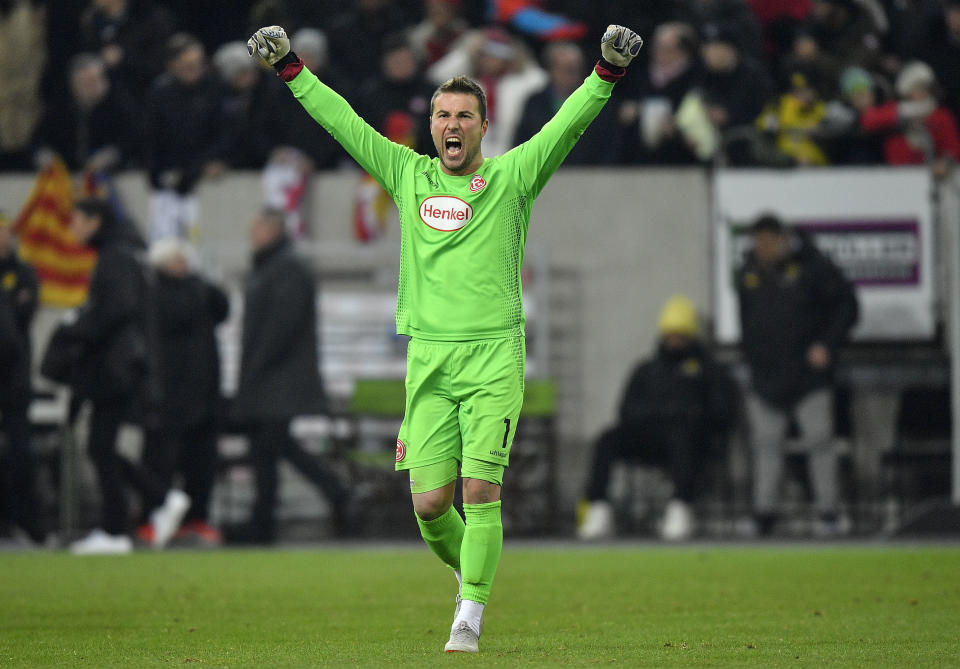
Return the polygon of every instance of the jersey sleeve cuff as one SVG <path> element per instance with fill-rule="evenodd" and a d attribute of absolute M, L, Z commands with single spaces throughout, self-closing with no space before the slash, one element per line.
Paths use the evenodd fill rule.
<path fill-rule="evenodd" d="M 624 77 L 627 68 L 615 66 L 602 58 L 597 63 L 594 69 L 601 79 L 610 83 L 616 83 Z"/>
<path fill-rule="evenodd" d="M 277 76 L 285 82 L 289 82 L 298 75 L 304 66 L 304 61 L 291 51 L 279 61 L 274 66 L 277 72 Z"/>

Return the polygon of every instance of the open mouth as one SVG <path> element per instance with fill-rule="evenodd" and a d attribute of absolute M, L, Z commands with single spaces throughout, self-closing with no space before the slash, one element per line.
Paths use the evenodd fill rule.
<path fill-rule="evenodd" d="M 463 148 L 463 144 L 461 139 L 457 137 L 447 137 L 444 142 L 444 153 L 448 158 L 455 159 L 461 155 Z"/>

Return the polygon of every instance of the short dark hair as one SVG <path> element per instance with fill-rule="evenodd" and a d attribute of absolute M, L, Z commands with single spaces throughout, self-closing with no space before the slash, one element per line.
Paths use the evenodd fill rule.
<path fill-rule="evenodd" d="M 105 200 L 97 198 L 84 198 L 75 202 L 74 208 L 89 217 L 94 217 L 99 219 L 102 227 L 107 227 L 113 223 L 115 218 L 113 208 L 110 203 Z"/>
<path fill-rule="evenodd" d="M 785 232 L 786 228 L 782 220 L 776 215 L 772 213 L 764 213 L 755 219 L 751 227 L 751 232 L 754 234 L 762 232 L 768 232 L 777 234 L 781 234 Z"/>
<path fill-rule="evenodd" d="M 468 77 L 464 76 L 458 76 L 448 80 L 440 85 L 434 92 L 430 102 L 430 114 L 432 116 L 436 99 L 443 93 L 461 93 L 475 96 L 479 104 L 481 121 L 485 121 L 487 117 L 487 112 L 486 97 L 484 91 L 475 81 Z"/>

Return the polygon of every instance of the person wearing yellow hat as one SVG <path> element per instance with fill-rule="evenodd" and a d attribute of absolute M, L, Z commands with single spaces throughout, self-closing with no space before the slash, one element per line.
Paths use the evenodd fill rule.
<path fill-rule="evenodd" d="M 0 429 L 7 440 L 7 455 L 0 463 L 0 535 L 7 533 L 7 525 L 21 528 L 33 542 L 41 543 L 45 537 L 38 518 L 33 485 L 34 477 L 33 455 L 30 449 L 30 426 L 28 408 L 32 398 L 30 328 L 38 302 L 38 282 L 33 268 L 17 256 L 13 223 L 0 211 Z"/>
<path fill-rule="evenodd" d="M 620 407 L 618 423 L 602 434 L 596 443 L 582 520 L 577 530 L 578 537 L 585 540 L 603 539 L 614 534 L 613 509 L 607 498 L 607 490 L 613 463 L 627 461 L 665 470 L 675 488 L 658 528 L 663 539 L 676 541 L 689 538 L 695 529 L 692 509 L 704 464 L 710 460 L 715 437 L 724 434 L 734 422 L 738 404 L 737 388 L 726 370 L 714 361 L 699 339 L 699 322 L 694 304 L 687 296 L 676 295 L 666 301 L 658 321 L 658 344 L 655 352 L 635 368 L 627 384 Z"/>

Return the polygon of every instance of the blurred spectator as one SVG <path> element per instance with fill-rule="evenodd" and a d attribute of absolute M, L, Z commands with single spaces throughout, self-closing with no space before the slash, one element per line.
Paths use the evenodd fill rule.
<path fill-rule="evenodd" d="M 97 249 L 98 256 L 86 302 L 64 329 L 64 339 L 82 344 L 82 352 L 72 386 L 77 401 L 89 400 L 92 404 L 87 444 L 87 451 L 94 464 L 101 495 L 101 525 L 84 538 L 70 545 L 74 554 L 129 553 L 133 543 L 127 532 L 130 507 L 124 486 L 126 480 L 142 495 L 145 508 L 153 509 L 150 519 L 155 529 L 154 545 L 161 548 L 172 537 L 189 505 L 189 498 L 180 490 L 169 490 L 164 497 L 164 488 L 143 468 L 117 453 L 117 440 L 120 424 L 134 420 L 138 402 L 142 402 L 149 365 L 146 326 L 146 278 L 123 222 L 116 219 L 109 204 L 105 201 L 88 199 L 76 202 L 71 231 L 78 242 Z"/>
<path fill-rule="evenodd" d="M 277 116 L 270 129 L 273 134 L 272 140 L 276 147 L 295 147 L 309 157 L 313 168 L 320 170 L 332 169 L 350 161 L 345 151 L 327 132 L 317 128 L 316 122 L 305 112 L 300 102 L 287 93 L 277 100 Z M 326 35 L 321 31 L 310 28 L 302 28 L 291 36 L 291 47 L 303 60 L 307 68 L 350 102 L 355 100 L 356 85 L 329 62 Z"/>
<path fill-rule="evenodd" d="M 699 61 L 697 33 L 690 24 L 679 22 L 669 22 L 659 25 L 653 34 L 649 65 L 632 76 L 630 85 L 636 88 L 618 109 L 619 122 L 623 130 L 620 146 L 626 162 L 665 164 L 692 164 L 698 161 L 692 148 L 678 128 L 674 119 L 685 99 L 699 83 L 701 72 Z"/>
<path fill-rule="evenodd" d="M 580 47 L 573 42 L 552 42 L 544 49 L 543 60 L 550 79 L 546 87 L 528 98 L 511 145 L 516 146 L 533 136 L 554 116 L 561 105 L 582 82 L 588 73 L 587 63 Z M 615 126 L 613 105 L 605 105 L 563 162 L 566 165 L 598 165 L 612 162 L 615 154 Z"/>
<path fill-rule="evenodd" d="M 885 29 L 885 18 L 879 6 L 868 7 L 868 3 L 855 0 L 813 0 L 813 7 L 806 29 L 824 54 L 835 63 L 837 73 L 850 65 L 858 65 L 870 71 L 882 71 L 882 48 Z"/>
<path fill-rule="evenodd" d="M 99 53 L 107 67 L 114 85 L 130 99 L 139 101 L 144 99 L 154 80 L 164 69 L 164 48 L 169 37 L 174 33 L 176 24 L 172 14 L 165 6 L 156 4 L 151 0 L 92 0 L 82 18 L 81 26 L 85 44 L 85 50 Z"/>
<path fill-rule="evenodd" d="M 778 72 L 787 80 L 794 71 L 801 70 L 811 74 L 819 81 L 822 94 L 828 98 L 832 98 L 838 95 L 839 76 L 845 67 L 837 58 L 821 49 L 818 39 L 810 31 L 800 30 L 792 41 L 790 51 L 780 60 Z"/>
<path fill-rule="evenodd" d="M 218 176 L 224 168 L 223 160 L 224 143 L 221 112 L 221 89 L 217 81 L 207 71 L 204 47 L 194 36 L 179 33 L 170 38 L 167 48 L 167 72 L 155 81 L 148 98 L 145 123 L 146 163 L 152 188 L 150 237 L 154 240 L 172 237 L 187 237 L 196 234 L 197 209 L 193 192 L 201 178 Z"/>
<path fill-rule="evenodd" d="M 283 84 L 271 73 L 260 67 L 256 61 L 249 56 L 245 42 L 233 41 L 223 45 L 214 54 L 213 63 L 224 86 L 224 94 L 221 99 L 222 111 L 223 157 L 230 167 L 238 169 L 262 169 L 271 153 L 275 139 L 271 136 L 281 98 Z"/>
<path fill-rule="evenodd" d="M 357 111 L 367 122 L 393 141 L 406 145 L 420 153 L 432 153 L 433 145 L 426 120 L 429 116 L 429 105 L 433 89 L 423 76 L 416 54 L 401 33 L 388 38 L 383 44 L 380 74 L 364 82 L 358 94 Z"/>
<path fill-rule="evenodd" d="M 0 536 L 7 534 L 11 524 L 20 527 L 34 542 L 41 543 L 45 535 L 39 517 L 34 487 L 34 466 L 31 445 L 31 427 L 28 415 L 29 406 L 32 400 L 30 327 L 38 304 L 38 283 L 33 267 L 18 259 L 12 222 L 0 212 L 0 429 L 6 440 L 5 456 L 0 463 Z"/>
<path fill-rule="evenodd" d="M 710 24 L 722 24 L 745 54 L 756 61 L 765 58 L 763 35 L 759 21 L 746 0 L 688 0 L 691 13 L 691 22 L 702 31 Z"/>
<path fill-rule="evenodd" d="M 913 165 L 932 164 L 935 176 L 940 177 L 946 175 L 952 162 L 960 161 L 960 137 L 956 117 L 945 107 L 938 103 L 935 94 L 936 80 L 932 69 L 924 63 L 916 61 L 906 64 L 896 79 L 896 91 L 900 100 L 865 109 L 859 118 L 864 131 L 885 133 L 884 148 L 885 162 L 890 165 Z"/>
<path fill-rule="evenodd" d="M 817 88 L 813 73 L 797 69 L 790 74 L 789 90 L 768 106 L 757 120 L 757 126 L 764 135 L 772 139 L 771 149 L 762 156 L 755 156 L 762 165 L 780 167 L 803 166 L 826 166 L 829 161 L 821 128 L 826 116 L 827 105 Z"/>
<path fill-rule="evenodd" d="M 684 540 L 691 536 L 695 528 L 691 505 L 703 483 L 703 473 L 707 464 L 724 453 L 717 451 L 718 442 L 735 423 L 739 395 L 735 384 L 725 369 L 714 361 L 699 339 L 699 324 L 693 303 L 685 296 L 673 296 L 663 306 L 658 323 L 659 339 L 655 354 L 636 367 L 629 380 L 621 404 L 618 423 L 601 435 L 596 445 L 587 493 L 588 506 L 577 535 L 582 539 L 596 539 L 608 536 L 613 532 L 613 513 L 607 498 L 611 468 L 616 461 L 625 460 L 662 468 L 673 483 L 673 497 L 667 505 L 660 529 L 661 537 L 670 540 Z"/>
<path fill-rule="evenodd" d="M 462 16 L 462 0 L 424 0 L 425 19 L 408 30 L 408 38 L 419 59 L 425 66 L 429 66 L 447 54 L 453 43 L 466 32 L 469 26 Z"/>
<path fill-rule="evenodd" d="M 750 148 L 754 136 L 753 124 L 763 107 L 773 95 L 773 87 L 768 72 L 761 64 L 742 54 L 735 34 L 722 24 L 709 24 L 704 30 L 701 54 L 704 70 L 701 90 L 709 119 L 718 132 L 724 135 L 728 160 L 735 164 L 751 163 Z M 736 131 L 746 131 L 747 142 L 739 142 Z"/>
<path fill-rule="evenodd" d="M 100 57 L 91 53 L 81 53 L 74 58 L 70 65 L 69 78 L 71 98 L 65 106 L 49 106 L 38 134 L 37 148 L 58 153 L 70 170 L 87 170 L 121 169 L 127 166 L 138 150 L 134 104 L 112 85 L 107 75 L 105 65 Z"/>
<path fill-rule="evenodd" d="M 512 142 L 527 98 L 548 83 L 548 75 L 531 58 L 525 46 L 501 28 L 494 27 L 468 32 L 447 55 L 427 70 L 427 78 L 437 85 L 455 76 L 466 75 L 477 81 L 486 93 L 489 125 L 483 141 L 483 154 L 489 157 L 501 155 L 513 147 Z"/>
<path fill-rule="evenodd" d="M 877 105 L 883 94 L 874 77 L 864 69 L 854 66 L 844 71 L 840 79 L 841 98 L 828 103 L 824 121 L 821 125 L 821 131 L 829 140 L 829 150 L 834 164 L 849 165 L 880 164 L 883 160 L 882 135 L 865 132 L 858 121 L 862 112 Z"/>
<path fill-rule="evenodd" d="M 192 502 L 177 537 L 207 545 L 221 543 L 220 532 L 208 524 L 208 506 L 216 471 L 218 433 L 222 424 L 224 403 L 220 390 L 220 358 L 215 329 L 229 314 L 229 301 L 224 291 L 198 274 L 198 260 L 192 248 L 182 240 L 169 239 L 154 243 L 150 248 L 149 259 L 155 271 L 150 294 L 156 362 L 158 374 L 158 420 L 146 431 L 143 463 L 166 488 L 170 486 L 177 471 L 183 476 L 184 490 Z M 155 528 L 148 524 L 137 533 L 151 544 Z"/>
<path fill-rule="evenodd" d="M 811 10 L 812 0 L 747 0 L 760 25 L 764 36 L 765 53 L 775 64 L 781 56 L 789 51 L 799 27 L 805 23 Z"/>
<path fill-rule="evenodd" d="M 47 53 L 45 42 L 45 9 L 41 4 L 25 0 L 12 0 L 0 4 L 0 38 L 4 46 L 0 53 L 0 169 L 12 169 L 25 170 L 31 168 L 31 143 L 36 128 L 42 116 L 43 105 L 41 83 Z"/>
<path fill-rule="evenodd" d="M 406 28 L 410 22 L 404 13 L 393 0 L 353 0 L 353 6 L 333 16 L 324 26 L 330 41 L 330 52 L 332 61 L 338 65 L 349 68 L 350 77 L 355 81 L 362 81 L 377 74 L 379 70 L 382 57 L 382 46 L 386 37 L 391 34 Z"/>
<path fill-rule="evenodd" d="M 834 445 L 834 406 L 833 371 L 838 347 L 844 343 L 858 316 L 858 303 L 851 284 L 833 262 L 802 237 L 791 233 L 776 215 L 760 216 L 751 227 L 753 244 L 735 278 L 739 299 L 742 346 L 752 379 L 746 404 L 753 458 L 753 501 L 758 533 L 768 535 L 776 522 L 777 502 L 785 458 L 784 443 L 792 420 L 807 448 L 809 473 L 819 519 L 816 531 L 826 536 L 840 532 L 838 458 Z"/>
<path fill-rule="evenodd" d="M 248 543 L 271 543 L 276 539 L 277 466 L 280 458 L 286 459 L 323 492 L 331 506 L 335 533 L 343 533 L 348 492 L 338 478 L 302 449 L 290 434 L 291 420 L 297 415 L 314 414 L 325 411 L 325 400 L 318 367 L 316 289 L 313 274 L 296 255 L 286 232 L 283 211 L 264 209 L 253 220 L 250 232 L 253 254 L 253 267 L 246 280 L 239 382 L 233 406 L 234 417 L 248 434 L 256 479 L 256 496 L 249 525 L 227 529 L 227 540 Z"/>
<path fill-rule="evenodd" d="M 918 59 L 931 65 L 945 93 L 945 103 L 956 117 L 960 118 L 960 0 L 942 0 L 940 8 L 925 21 L 919 36 L 915 52 Z"/>

